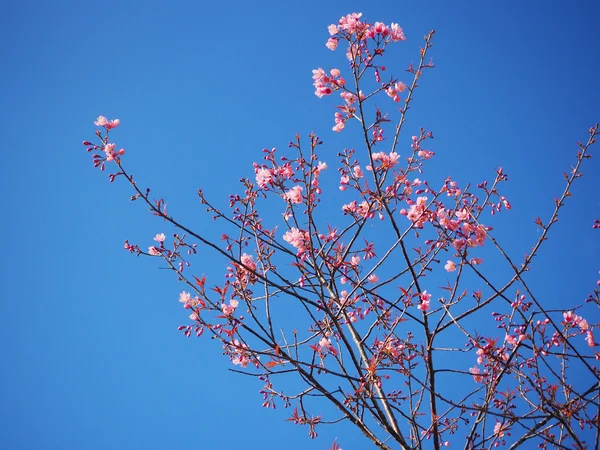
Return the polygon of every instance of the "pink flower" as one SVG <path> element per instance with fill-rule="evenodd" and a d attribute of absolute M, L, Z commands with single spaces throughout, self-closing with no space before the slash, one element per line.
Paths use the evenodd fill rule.
<path fill-rule="evenodd" d="M 273 175 L 271 171 L 267 168 L 261 168 L 255 168 L 256 177 L 256 181 L 259 187 L 263 188 L 264 189 L 268 188 L 268 186 L 272 181 Z"/>
<path fill-rule="evenodd" d="M 358 266 L 358 265 L 360 262 L 360 257 L 356 255 L 353 255 L 351 259 L 351 265 L 354 266 Z"/>
<path fill-rule="evenodd" d="M 455 213 L 457 219 L 463 221 L 468 220 L 469 216 L 470 218 L 470 214 L 469 211 L 465 208 L 460 209 L 462 210 L 457 210 Z"/>
<path fill-rule="evenodd" d="M 107 118 L 101 115 L 100 115 L 94 123 L 95 125 L 100 127 L 104 127 L 108 122 Z"/>
<path fill-rule="evenodd" d="M 106 117 L 100 115 L 94 123 L 95 125 L 100 127 L 104 127 L 108 130 L 118 127 L 120 123 L 120 120 L 118 119 L 113 120 L 109 121 Z"/>
<path fill-rule="evenodd" d="M 256 264 L 254 260 L 253 259 L 253 255 L 249 255 L 245 253 L 240 258 L 242 264 L 252 270 L 256 270 Z"/>
<path fill-rule="evenodd" d="M 471 264 L 474 265 L 478 265 L 482 264 L 483 260 L 480 258 L 472 258 L 470 261 Z"/>
<path fill-rule="evenodd" d="M 331 36 L 333 36 L 338 33 L 338 27 L 334 24 L 332 24 L 328 26 L 328 30 Z"/>
<path fill-rule="evenodd" d="M 192 298 L 190 294 L 186 291 L 182 291 L 179 296 L 179 302 L 182 303 L 185 309 L 189 309 L 189 308 L 197 306 L 200 302 L 198 298 L 196 297 Z"/>
<path fill-rule="evenodd" d="M 230 316 L 234 312 L 237 307 L 239 303 L 237 300 L 233 299 L 229 301 L 229 305 L 226 305 L 224 302 L 221 306 L 222 311 L 225 316 Z"/>
<path fill-rule="evenodd" d="M 380 34 L 384 36 L 385 36 L 389 34 L 389 30 L 387 26 L 383 23 L 377 21 L 371 29 L 373 30 L 374 34 Z"/>
<path fill-rule="evenodd" d="M 456 265 L 453 261 L 449 260 L 448 260 L 445 266 L 445 270 L 448 272 L 454 272 L 456 269 Z"/>
<path fill-rule="evenodd" d="M 244 368 L 250 363 L 250 355 L 247 350 L 248 346 L 240 342 L 236 339 L 230 345 L 230 349 L 232 353 L 231 358 L 232 364 L 239 365 Z"/>
<path fill-rule="evenodd" d="M 427 197 L 418 197 L 416 203 L 411 205 L 407 213 L 407 218 L 413 222 L 417 227 L 422 227 L 427 217 L 425 214 L 426 208 Z"/>
<path fill-rule="evenodd" d="M 315 87 L 315 94 L 320 98 L 326 95 L 330 95 L 334 91 L 345 85 L 345 80 L 341 78 L 339 69 L 330 69 L 330 76 L 321 68 L 319 68 L 313 71 L 313 84 Z"/>
<path fill-rule="evenodd" d="M 162 233 L 160 233 L 155 236 L 154 240 L 162 244 L 163 243 L 165 239 L 165 235 Z"/>
<path fill-rule="evenodd" d="M 306 237 L 304 232 L 297 228 L 293 227 L 283 235 L 283 239 L 287 242 L 294 247 L 298 249 L 304 248 L 305 242 Z"/>
<path fill-rule="evenodd" d="M 357 98 L 356 96 L 351 93 L 346 91 L 342 91 L 340 94 L 340 95 L 344 101 L 348 106 L 350 106 L 356 102 Z"/>
<path fill-rule="evenodd" d="M 331 346 L 331 342 L 328 338 L 324 337 L 319 341 L 319 346 L 321 349 L 325 349 L 330 347 Z"/>
<path fill-rule="evenodd" d="M 375 274 L 371 274 L 368 278 L 368 281 L 371 283 L 377 283 L 379 281 L 379 277 Z"/>
<path fill-rule="evenodd" d="M 385 168 L 389 168 L 397 164 L 399 158 L 399 154 L 395 152 L 391 152 L 389 155 L 384 152 L 380 152 L 376 153 L 373 153 L 373 161 L 381 161 L 381 167 Z"/>
<path fill-rule="evenodd" d="M 481 372 L 480 371 L 479 367 L 475 366 L 471 368 L 469 368 L 469 372 L 473 375 L 475 382 L 480 383 L 484 382 L 483 381 L 483 376 L 480 375 Z"/>
<path fill-rule="evenodd" d="M 289 202 L 293 204 L 297 204 L 302 203 L 303 198 L 302 195 L 303 188 L 302 187 L 297 185 L 284 194 L 284 199 L 288 200 Z"/>
<path fill-rule="evenodd" d="M 344 118 L 342 114 L 338 112 L 336 112 L 334 118 L 335 116 L 335 121 L 336 125 L 332 128 L 333 131 L 338 132 L 345 128 L 345 122 Z"/>
<path fill-rule="evenodd" d="M 319 161 L 317 166 L 315 168 L 315 174 L 319 175 L 322 171 L 327 169 L 328 167 L 326 163 L 324 162 Z"/>
<path fill-rule="evenodd" d="M 586 335 L 585 339 L 589 347 L 593 347 L 596 345 L 593 334 L 591 330 L 588 330 L 586 334 Z"/>
<path fill-rule="evenodd" d="M 420 310 L 424 312 L 429 310 L 430 306 L 430 302 L 431 294 L 430 294 L 425 290 L 420 294 L 421 304 L 416 307 Z"/>
<path fill-rule="evenodd" d="M 404 41 L 405 40 L 405 36 L 402 29 L 399 25 L 395 23 L 391 23 L 390 26 L 390 35 L 393 42 L 402 41 L 400 40 Z"/>
<path fill-rule="evenodd" d="M 161 250 L 154 246 L 150 246 L 148 250 L 148 253 L 153 256 L 158 256 L 161 254 Z"/>
<path fill-rule="evenodd" d="M 497 422 L 494 428 L 494 436 L 495 434 L 498 438 L 502 438 L 507 430 L 507 426 L 504 426 L 501 422 Z"/>
<path fill-rule="evenodd" d="M 458 251 L 460 251 L 467 245 L 466 240 L 462 239 L 456 239 L 452 242 L 452 246 Z"/>
<path fill-rule="evenodd" d="M 332 51 L 336 50 L 336 49 L 338 45 L 338 39 L 334 38 L 329 38 L 326 44 L 326 47 Z"/>
<path fill-rule="evenodd" d="M 361 15 L 362 17 L 362 13 L 352 13 L 340 18 L 339 23 L 340 27 L 342 30 L 350 32 L 352 34 L 363 29 L 360 19 Z"/>

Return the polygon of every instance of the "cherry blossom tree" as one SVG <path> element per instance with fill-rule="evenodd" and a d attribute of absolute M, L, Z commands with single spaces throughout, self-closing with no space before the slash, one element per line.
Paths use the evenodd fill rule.
<path fill-rule="evenodd" d="M 383 62 L 388 46 L 401 45 L 405 35 L 399 24 L 368 23 L 356 12 L 329 26 L 328 49 L 345 51 L 345 68 L 312 70 L 316 97 L 340 96 L 332 124 L 335 132 L 357 131 L 356 147 L 344 149 L 326 162 L 317 155 L 322 142 L 314 132 L 306 138 L 296 135 L 285 151 L 263 149 L 262 161 L 254 164 L 252 176 L 241 180 L 241 193 L 229 195 L 229 210 L 222 210 L 199 190 L 198 196 L 210 216 L 229 230 L 218 243 L 175 218 L 167 208 L 165 199 L 153 197 L 124 166 L 124 150 L 111 141 L 119 120 L 96 119 L 98 142 L 83 142 L 93 155 L 94 167 L 112 170 L 110 181 L 125 179 L 133 189 L 132 200 L 145 203 L 153 214 L 173 227 L 172 235 L 157 234 L 149 247 L 125 242 L 125 249 L 135 255 L 160 258 L 184 285 L 178 301 L 188 310 L 189 323 L 178 328 L 186 336 L 213 336 L 221 345 L 234 370 L 260 379 L 263 408 L 290 407 L 290 421 L 306 427 L 313 438 L 321 425 L 349 421 L 379 448 L 423 449 L 460 444 L 469 450 L 505 446 L 512 448 L 598 448 L 600 436 L 598 351 L 594 336 L 598 324 L 599 281 L 591 284 L 589 297 L 553 310 L 529 286 L 527 274 L 564 208 L 600 130 L 594 125 L 574 153 L 573 165 L 549 217 L 534 219 L 541 233 L 528 254 L 520 260 L 510 256 L 493 231 L 494 215 L 510 213 L 511 205 L 501 191 L 509 176 L 499 167 L 492 179 L 472 187 L 452 178 L 430 180 L 426 172 L 435 159 L 432 131 L 422 128 L 404 144 L 406 118 L 422 76 L 434 67 L 430 57 L 434 31 L 426 35 L 417 61 L 398 77 L 390 74 Z M 224 264 L 224 280 L 210 280 L 190 267 L 199 246 L 207 246 Z M 281 377 L 293 378 L 296 391 L 277 387 Z M 338 413 L 328 418 L 321 413 L 323 402 L 329 402 Z M 282 219 L 274 223 L 264 212 L 279 209 Z M 282 326 L 293 318 L 293 328 Z"/>

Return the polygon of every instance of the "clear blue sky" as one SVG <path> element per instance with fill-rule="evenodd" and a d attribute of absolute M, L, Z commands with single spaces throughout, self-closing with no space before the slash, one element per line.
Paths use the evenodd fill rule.
<path fill-rule="evenodd" d="M 515 209 L 496 223 L 514 255 L 527 253 L 537 234 L 532 219 L 550 215 L 553 199 L 562 187 L 562 174 L 574 162 L 575 143 L 600 116 L 600 91 L 598 87 L 599 3 L 595 1 L 561 2 L 315 2 L 157 2 L 141 2 L 8 2 L 0 18 L 3 69 L 0 73 L 3 214 L 0 223 L 3 248 L 1 337 L 3 361 L 0 373 L 0 447 L 13 450 L 70 449 L 326 449 L 336 436 L 345 450 L 363 449 L 365 443 L 349 425 L 319 429 L 320 438 L 310 442 L 305 429 L 283 421 L 290 411 L 261 409 L 258 382 L 231 373 L 218 345 L 210 340 L 183 339 L 175 327 L 188 321 L 176 298 L 180 288 L 168 272 L 158 270 L 155 260 L 133 258 L 122 249 L 124 238 L 148 245 L 155 233 L 172 231 L 127 199 L 131 191 L 122 183 L 109 184 L 105 176 L 95 170 L 80 141 L 93 138 L 93 121 L 99 114 L 122 119 L 114 140 L 127 150 L 128 168 L 157 194 L 168 198 L 171 213 L 216 236 L 220 232 L 197 204 L 196 191 L 200 186 L 223 206 L 241 176 L 249 176 L 262 148 L 285 147 L 294 134 L 316 131 L 330 147 L 321 150 L 333 163 L 340 138 L 332 133 L 332 104 L 314 97 L 310 70 L 343 64 L 343 55 L 326 50 L 327 26 L 348 12 L 361 11 L 369 21 L 399 22 L 408 38 L 389 67 L 397 73 L 417 57 L 423 34 L 436 28 L 436 44 L 431 52 L 437 69 L 425 74 L 407 125 L 412 131 L 424 126 L 434 131 L 437 156 L 434 170 L 467 183 L 493 177 L 493 169 L 502 164 L 511 177 L 506 192 Z M 554 233 L 536 264 L 538 287 L 548 289 L 555 301 L 581 299 L 592 289 L 600 263 L 600 243 L 590 224 L 600 216 L 598 149 Z M 220 275 L 222 262 L 204 252 L 195 262 L 198 271 Z"/>

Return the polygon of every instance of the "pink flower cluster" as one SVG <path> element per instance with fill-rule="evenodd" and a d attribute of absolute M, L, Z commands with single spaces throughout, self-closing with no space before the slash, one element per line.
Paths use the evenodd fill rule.
<path fill-rule="evenodd" d="M 362 18 L 362 13 L 354 13 L 346 15 L 340 18 L 338 23 L 339 27 L 333 24 L 328 27 L 328 31 L 332 36 L 336 34 L 341 31 L 344 31 L 350 34 L 354 34 L 363 32 L 368 26 L 368 25 L 360 21 L 361 16 Z"/>
<path fill-rule="evenodd" d="M 394 85 L 389 87 L 386 90 L 387 95 L 392 98 L 395 102 L 400 102 L 400 96 L 398 95 L 406 89 L 406 85 L 402 82 L 398 82 Z"/>
<path fill-rule="evenodd" d="M 306 245 L 309 239 L 307 232 L 298 229 L 298 228 L 293 227 L 283 235 L 283 239 L 291 245 L 297 249 L 298 256 L 302 255 L 306 250 Z"/>
<path fill-rule="evenodd" d="M 420 295 L 420 300 L 421 300 L 420 304 L 416 307 L 420 310 L 424 312 L 428 311 L 430 308 L 430 304 L 431 294 L 429 294 L 425 289 Z"/>
<path fill-rule="evenodd" d="M 313 84 L 315 87 L 315 95 L 320 98 L 326 95 L 330 95 L 334 91 L 344 86 L 346 81 L 340 77 L 340 69 L 331 69 L 329 75 L 321 68 L 319 68 L 313 71 Z"/>
<path fill-rule="evenodd" d="M 380 169 L 388 169 L 392 167 L 398 163 L 400 155 L 398 153 L 394 152 L 387 153 L 383 152 L 380 152 L 371 154 L 374 162 L 380 161 Z M 367 170 L 372 171 L 373 168 L 369 165 L 370 166 L 366 166 Z"/>
<path fill-rule="evenodd" d="M 454 272 L 456 269 L 456 264 L 452 261 L 450 260 L 449 259 L 444 267 L 447 272 Z"/>
<path fill-rule="evenodd" d="M 376 208 L 371 208 L 368 201 L 364 200 L 359 204 L 355 201 L 348 204 L 343 205 L 342 209 L 345 213 L 354 215 L 358 217 L 369 218 L 373 218 L 375 214 Z"/>
<path fill-rule="evenodd" d="M 585 338 L 586 342 L 589 347 L 595 347 L 596 345 L 593 333 L 586 319 L 582 318 L 582 317 L 575 314 L 571 311 L 563 312 L 563 322 L 566 326 L 571 327 L 578 327 L 582 333 L 586 334 Z"/>
<path fill-rule="evenodd" d="M 238 307 L 239 303 L 237 300 L 233 299 L 229 300 L 229 305 L 222 303 L 221 308 L 222 311 L 225 316 L 231 316 L 234 312 L 237 307 Z"/>
<path fill-rule="evenodd" d="M 184 308 L 188 309 L 196 307 L 202 303 L 198 297 L 192 297 L 188 292 L 184 291 L 179 294 L 179 302 L 182 303 Z M 190 315 L 190 320 L 197 320 L 197 316 L 195 312 Z"/>
<path fill-rule="evenodd" d="M 120 119 L 109 120 L 105 117 L 101 115 L 94 122 L 95 126 L 103 127 L 107 130 L 109 130 L 118 127 L 120 123 Z"/>
<path fill-rule="evenodd" d="M 430 158 L 436 154 L 433 151 L 421 149 L 420 145 L 420 141 L 418 137 L 416 136 L 412 136 L 413 144 L 412 142 L 411 146 L 416 153 L 418 157 L 422 158 L 426 160 L 430 159 Z"/>
<path fill-rule="evenodd" d="M 288 180 L 294 177 L 294 171 L 289 162 L 280 166 L 271 168 L 267 167 L 264 165 L 261 166 L 255 163 L 254 166 L 256 183 L 261 188 L 267 190 L 275 183 L 277 178 L 279 177 L 283 180 Z"/>
<path fill-rule="evenodd" d="M 251 361 L 251 354 L 248 350 L 248 346 L 235 338 L 228 346 L 229 348 L 227 349 L 230 356 L 231 360 L 234 365 L 239 365 L 244 369 Z"/>
<path fill-rule="evenodd" d="M 352 13 L 340 18 L 338 25 L 333 24 L 328 27 L 328 31 L 332 37 L 339 33 L 346 33 L 349 35 L 359 34 L 361 39 L 368 38 L 374 38 L 379 37 L 388 38 L 394 42 L 406 40 L 402 29 L 397 23 L 391 23 L 389 27 L 383 23 L 377 22 L 373 25 L 361 22 L 362 13 Z"/>
<path fill-rule="evenodd" d="M 422 228 L 424 223 L 427 221 L 426 208 L 427 210 L 427 197 L 418 197 L 416 202 L 408 201 L 410 205 L 409 209 L 406 213 L 407 218 L 412 221 L 414 225 L 418 228 Z M 401 214 L 402 212 L 405 210 L 401 210 Z"/>
<path fill-rule="evenodd" d="M 298 204 L 302 203 L 303 199 L 302 192 L 303 192 L 303 188 L 301 186 L 297 185 L 293 187 L 290 190 L 283 194 L 283 198 L 293 204 Z"/>
<path fill-rule="evenodd" d="M 475 367 L 469 368 L 469 372 L 473 375 L 474 381 L 477 383 L 482 383 L 484 378 L 481 374 L 481 372 L 478 366 L 473 366 Z"/>

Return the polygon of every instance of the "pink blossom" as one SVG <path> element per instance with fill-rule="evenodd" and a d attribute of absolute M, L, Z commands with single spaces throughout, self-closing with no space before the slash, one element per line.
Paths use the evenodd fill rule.
<path fill-rule="evenodd" d="M 329 38 L 326 44 L 326 47 L 332 51 L 336 50 L 336 49 L 338 45 L 338 39 L 334 38 Z"/>
<path fill-rule="evenodd" d="M 155 236 L 154 240 L 162 244 L 163 243 L 165 239 L 165 235 L 162 233 L 160 233 Z"/>
<path fill-rule="evenodd" d="M 253 255 L 249 255 L 245 253 L 241 256 L 240 260 L 243 265 L 247 267 L 251 270 L 256 270 L 256 263 L 253 259 Z"/>
<path fill-rule="evenodd" d="M 481 348 L 480 348 L 476 351 L 477 357 L 478 355 L 477 362 L 479 364 L 483 364 L 484 360 L 485 351 Z"/>
<path fill-rule="evenodd" d="M 357 266 L 360 262 L 360 257 L 356 255 L 353 255 L 351 259 L 351 265 L 353 266 Z"/>
<path fill-rule="evenodd" d="M 507 430 L 507 426 L 503 425 L 502 423 L 498 421 L 495 426 L 494 429 L 494 436 L 495 434 L 498 438 L 502 438 Z"/>
<path fill-rule="evenodd" d="M 320 175 L 320 173 L 328 168 L 327 164 L 324 162 L 319 161 L 317 165 L 314 170 L 314 171 L 316 175 Z"/>
<path fill-rule="evenodd" d="M 417 308 L 422 311 L 424 312 L 429 310 L 430 306 L 430 302 L 431 294 L 429 294 L 425 289 L 420 295 L 421 302 L 418 306 Z"/>
<path fill-rule="evenodd" d="M 333 36 L 338 33 L 338 27 L 334 24 L 332 24 L 328 26 L 328 30 L 331 36 Z"/>
<path fill-rule="evenodd" d="M 353 169 L 353 173 L 356 178 L 362 178 L 363 176 L 363 172 L 360 166 L 354 166 Z"/>
<path fill-rule="evenodd" d="M 150 246 L 148 250 L 148 253 L 153 256 L 159 256 L 161 253 L 160 249 L 154 246 Z"/>
<path fill-rule="evenodd" d="M 101 115 L 94 121 L 95 126 L 104 127 L 108 122 L 107 118 Z"/>
<path fill-rule="evenodd" d="M 384 36 L 385 36 L 389 33 L 389 29 L 385 24 L 380 22 L 376 22 L 372 28 L 372 29 L 375 34 L 380 34 Z"/>
<path fill-rule="evenodd" d="M 283 235 L 283 239 L 295 248 L 300 249 L 305 246 L 305 241 L 306 237 L 304 232 L 297 228 L 293 227 Z"/>
<path fill-rule="evenodd" d="M 368 278 L 368 281 L 371 283 L 377 283 L 379 281 L 379 277 L 375 274 L 371 274 Z"/>
<path fill-rule="evenodd" d="M 418 156 L 426 160 L 430 159 L 431 157 L 435 155 L 436 154 L 432 151 L 428 150 L 419 150 L 417 153 Z"/>
<path fill-rule="evenodd" d="M 404 41 L 405 40 L 405 36 L 401 27 L 396 23 L 391 23 L 390 26 L 390 35 L 393 42 L 402 41 L 400 40 Z"/>
<path fill-rule="evenodd" d="M 587 343 L 589 347 L 593 347 L 596 345 L 593 334 L 591 330 L 588 330 L 586 334 L 585 340 Z"/>
<path fill-rule="evenodd" d="M 455 214 L 456 218 L 461 221 L 464 221 L 469 219 L 470 215 L 469 211 L 465 208 L 463 208 L 461 209 L 456 211 Z"/>
<path fill-rule="evenodd" d="M 424 223 L 427 218 L 425 214 L 427 205 L 426 206 L 427 197 L 418 197 L 416 203 L 412 204 L 406 214 L 408 219 L 412 221 L 417 227 L 422 227 Z"/>
<path fill-rule="evenodd" d="M 475 366 L 471 368 L 469 368 L 469 372 L 473 375 L 475 382 L 480 383 L 484 382 L 483 381 L 483 376 L 480 375 L 481 371 L 480 371 L 479 367 Z"/>
<path fill-rule="evenodd" d="M 266 189 L 272 181 L 273 175 L 270 169 L 262 167 L 260 168 L 255 168 L 256 176 L 256 181 L 259 187 Z"/>
<path fill-rule="evenodd" d="M 338 112 L 336 112 L 334 116 L 336 125 L 332 128 L 333 131 L 338 132 L 345 128 L 345 120 L 342 114 Z"/>
<path fill-rule="evenodd" d="M 179 302 L 182 303 L 185 309 L 189 309 L 189 308 L 197 306 L 200 302 L 198 298 L 196 297 L 192 298 L 190 294 L 186 291 L 182 291 L 179 295 Z"/>
<path fill-rule="evenodd" d="M 400 102 L 400 96 L 398 95 L 406 89 L 406 85 L 405 84 L 401 82 L 397 82 L 394 86 L 389 86 L 386 90 L 387 95 L 392 98 L 395 102 Z"/>
<path fill-rule="evenodd" d="M 288 200 L 289 202 L 293 204 L 297 204 L 302 203 L 303 199 L 302 195 L 303 189 L 302 187 L 297 185 L 292 188 L 287 192 L 284 195 L 284 199 Z"/>
<path fill-rule="evenodd" d="M 353 202 L 346 204 L 342 206 L 342 210 L 346 213 L 351 213 L 356 212 L 357 207 L 357 203 L 358 202 L 354 201 Z"/>
<path fill-rule="evenodd" d="M 448 260 L 445 266 L 445 270 L 448 272 L 454 272 L 456 269 L 456 265 L 453 261 L 449 260 Z"/>
<path fill-rule="evenodd" d="M 325 349 L 331 346 L 331 341 L 327 337 L 323 337 L 319 342 L 319 346 L 321 349 Z"/>
<path fill-rule="evenodd" d="M 279 175 L 287 179 L 289 179 L 293 178 L 294 174 L 294 170 L 292 168 L 290 163 L 287 163 L 282 166 L 279 167 L 278 170 Z"/>
<path fill-rule="evenodd" d="M 461 251 L 466 245 L 467 244 L 466 240 L 462 239 L 456 239 L 452 242 L 452 246 L 458 251 Z"/>
<path fill-rule="evenodd" d="M 381 161 L 381 168 L 389 168 L 397 164 L 399 158 L 399 154 L 395 152 L 391 152 L 389 155 L 384 152 L 379 152 L 377 153 L 373 153 L 372 158 L 373 156 L 373 161 Z"/>
<path fill-rule="evenodd" d="M 106 128 L 108 130 L 118 127 L 120 123 L 120 119 L 116 119 L 109 121 L 106 117 L 102 116 L 99 116 L 95 122 L 94 120 L 94 124 L 97 126 Z"/>
<path fill-rule="evenodd" d="M 354 94 L 351 93 L 346 91 L 342 91 L 341 93 L 340 91 L 340 95 L 347 105 L 350 106 L 356 102 L 357 98 Z"/>
<path fill-rule="evenodd" d="M 112 143 L 109 143 L 104 146 L 103 150 L 105 153 L 108 162 L 114 160 L 116 154 L 115 152 L 116 144 Z"/>
<path fill-rule="evenodd" d="M 250 355 L 248 351 L 247 352 L 248 346 L 242 343 L 236 339 L 230 344 L 230 348 L 232 353 L 231 357 L 232 364 L 239 365 L 244 368 L 251 362 Z"/>
<path fill-rule="evenodd" d="M 478 265 L 482 264 L 483 260 L 480 258 L 473 258 L 470 260 L 470 264 L 474 265 Z"/>
<path fill-rule="evenodd" d="M 339 21 L 339 28 L 352 34 L 361 31 L 365 27 L 361 24 L 360 19 L 363 13 L 353 13 L 342 17 Z"/>
<path fill-rule="evenodd" d="M 315 94 L 320 98 L 326 95 L 330 95 L 333 91 L 345 85 L 345 80 L 340 77 L 340 73 L 339 69 L 330 69 L 330 75 L 327 75 L 325 71 L 321 68 L 317 68 L 319 69 L 313 70 L 313 84 L 315 87 Z"/>
<path fill-rule="evenodd" d="M 222 311 L 225 316 L 230 316 L 235 310 L 238 306 L 239 302 L 237 300 L 233 299 L 229 301 L 229 305 L 226 305 L 224 302 L 221 306 Z"/>

